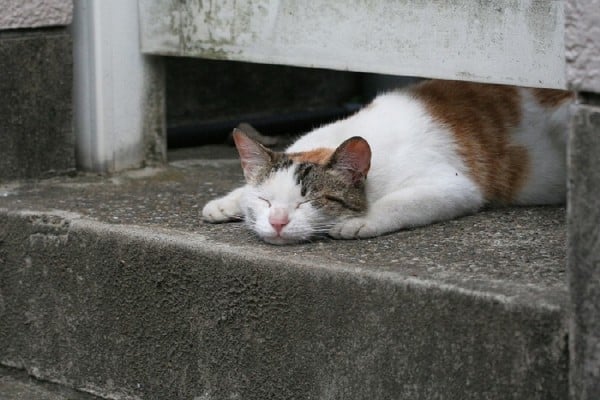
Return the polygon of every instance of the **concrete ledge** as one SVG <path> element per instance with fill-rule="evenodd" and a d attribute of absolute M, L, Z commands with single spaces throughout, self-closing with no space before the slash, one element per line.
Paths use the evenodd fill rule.
<path fill-rule="evenodd" d="M 442 224 L 366 241 L 326 241 L 282 248 L 261 243 L 239 224 L 205 225 L 198 222 L 198 213 L 204 200 L 230 188 L 241 177 L 236 161 L 221 160 L 174 161 L 170 168 L 129 173 L 104 179 L 96 177 L 60 178 L 36 184 L 4 185 L 0 193 L 0 363 L 29 370 L 33 375 L 111 398 L 227 399 L 304 398 L 331 399 L 442 399 L 564 399 L 567 392 L 567 362 L 565 310 L 567 295 L 564 280 L 564 209 L 542 208 L 493 211 Z"/>

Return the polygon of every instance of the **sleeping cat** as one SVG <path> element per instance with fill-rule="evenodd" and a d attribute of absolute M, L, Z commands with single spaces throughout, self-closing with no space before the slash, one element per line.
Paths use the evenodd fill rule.
<path fill-rule="evenodd" d="M 240 156 L 246 185 L 206 204 L 202 212 L 204 221 L 215 223 L 241 219 L 265 241 L 274 244 L 286 244 L 304 241 L 323 234 L 342 239 L 368 238 L 411 227 L 420 226 L 476 212 L 486 204 L 542 205 L 564 203 L 566 179 L 566 143 L 568 107 L 573 95 L 565 91 L 434 80 L 426 81 L 409 88 L 380 95 L 370 104 L 352 116 L 311 131 L 303 136 L 282 153 L 270 151 L 239 130 L 234 131 L 234 140 Z"/>

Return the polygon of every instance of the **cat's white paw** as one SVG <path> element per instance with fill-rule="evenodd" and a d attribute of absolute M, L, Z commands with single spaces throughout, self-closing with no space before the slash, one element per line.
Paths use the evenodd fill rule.
<path fill-rule="evenodd" d="M 231 221 L 237 221 L 243 219 L 242 213 L 237 198 L 232 198 L 232 196 L 226 196 L 212 200 L 207 203 L 202 210 L 202 217 L 204 221 L 212 223 L 217 223 Z"/>
<path fill-rule="evenodd" d="M 329 235 L 337 239 L 345 239 L 368 238 L 380 235 L 380 233 L 377 228 L 372 222 L 365 218 L 351 218 L 334 225 L 329 232 Z"/>

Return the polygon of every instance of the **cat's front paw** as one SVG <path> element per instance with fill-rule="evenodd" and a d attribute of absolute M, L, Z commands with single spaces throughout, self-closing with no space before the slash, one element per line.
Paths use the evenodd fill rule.
<path fill-rule="evenodd" d="M 329 235 L 337 239 L 351 239 L 375 237 L 381 234 L 372 222 L 365 218 L 351 218 L 335 225 L 329 230 Z"/>
<path fill-rule="evenodd" d="M 202 217 L 204 221 L 212 223 L 218 223 L 232 221 L 238 221 L 243 218 L 241 209 L 240 209 L 238 201 L 230 196 L 225 196 L 208 202 L 204 207 L 202 211 Z"/>

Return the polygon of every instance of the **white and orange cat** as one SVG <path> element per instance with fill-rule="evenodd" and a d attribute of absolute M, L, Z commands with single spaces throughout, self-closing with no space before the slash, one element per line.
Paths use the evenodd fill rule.
<path fill-rule="evenodd" d="M 265 241 L 275 244 L 286 244 L 304 241 L 325 233 L 334 238 L 348 239 L 373 237 L 406 228 L 424 225 L 476 212 L 486 204 L 544 205 L 564 202 L 566 181 L 566 139 L 568 107 L 573 95 L 564 91 L 434 80 L 379 96 L 357 114 L 306 133 L 283 153 L 270 151 L 237 129 L 234 136 L 247 184 L 222 197 L 208 202 L 201 213 L 205 221 L 216 223 L 241 219 Z"/>

